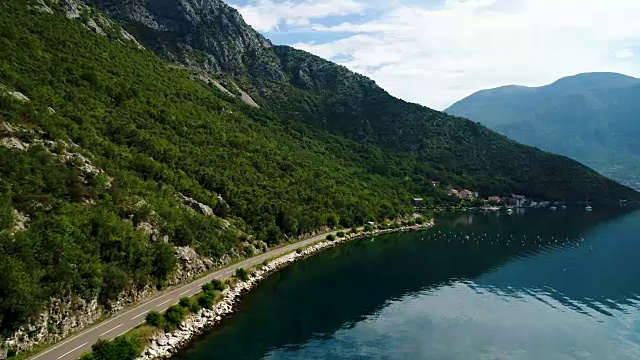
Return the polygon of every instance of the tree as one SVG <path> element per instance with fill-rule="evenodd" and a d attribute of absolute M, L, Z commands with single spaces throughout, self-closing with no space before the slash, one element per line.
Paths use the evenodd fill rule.
<path fill-rule="evenodd" d="M 189 310 L 191 313 L 195 313 L 199 311 L 201 308 L 196 299 L 191 297 L 184 297 L 180 299 L 179 305 L 185 309 Z"/>
<path fill-rule="evenodd" d="M 158 287 L 162 287 L 166 281 L 169 274 L 173 272 L 177 265 L 177 259 L 176 255 L 175 250 L 170 244 L 162 243 L 156 243 L 154 251 L 153 273 L 157 281 Z"/>
<path fill-rule="evenodd" d="M 156 311 L 150 311 L 145 317 L 145 322 L 149 325 L 157 328 L 161 328 L 164 327 L 164 318 L 162 314 Z"/>
<path fill-rule="evenodd" d="M 214 290 L 221 291 L 225 290 L 226 286 L 226 284 L 222 281 L 218 279 L 213 279 L 211 282 L 212 285 Z"/>
<path fill-rule="evenodd" d="M 133 360 L 139 356 L 143 346 L 135 339 L 124 336 L 120 336 L 111 341 L 103 340 L 98 340 L 92 347 L 92 355 L 94 360 Z"/>
<path fill-rule="evenodd" d="M 181 324 L 184 319 L 185 313 L 184 309 L 181 306 L 176 305 L 169 307 L 166 311 L 164 315 L 165 323 L 165 330 L 170 331 L 174 330 Z"/>
<path fill-rule="evenodd" d="M 335 228 L 340 223 L 340 219 L 338 215 L 334 214 L 331 214 L 327 216 L 326 221 L 327 226 L 331 228 Z"/>
<path fill-rule="evenodd" d="M 0 324 L 2 324 L 2 328 L 13 328 L 26 320 L 30 314 L 37 310 L 41 304 L 41 300 L 36 276 L 28 270 L 23 263 L 10 257 L 3 257 L 0 260 L 0 295 Z"/>
<path fill-rule="evenodd" d="M 201 307 L 206 309 L 210 309 L 213 307 L 215 299 L 214 296 L 213 292 L 203 292 L 198 298 L 198 303 Z"/>
<path fill-rule="evenodd" d="M 212 292 L 215 290 L 216 290 L 215 285 L 212 283 L 206 283 L 201 286 L 203 293 Z"/>
<path fill-rule="evenodd" d="M 246 269 L 242 268 L 238 268 L 235 272 L 235 277 L 236 277 L 242 281 L 247 281 L 249 278 L 249 273 Z"/>
<path fill-rule="evenodd" d="M 298 221 L 297 219 L 291 210 L 281 210 L 278 215 L 276 221 L 277 226 L 279 227 L 281 231 L 287 234 L 298 234 Z"/>

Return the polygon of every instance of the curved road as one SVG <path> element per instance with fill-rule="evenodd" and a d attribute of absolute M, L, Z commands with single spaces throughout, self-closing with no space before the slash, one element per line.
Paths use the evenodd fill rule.
<path fill-rule="evenodd" d="M 326 233 L 279 248 L 267 252 L 214 272 L 190 283 L 158 293 L 154 297 L 126 309 L 115 316 L 94 325 L 72 337 L 54 345 L 40 353 L 33 356 L 27 360 L 71 360 L 79 358 L 82 353 L 90 351 L 91 345 L 100 339 L 108 340 L 121 335 L 144 322 L 146 314 L 151 311 L 164 311 L 169 307 L 178 303 L 180 298 L 194 295 L 200 292 L 202 285 L 214 279 L 224 279 L 234 274 L 235 270 L 242 267 L 247 268 L 260 264 L 267 259 L 276 257 L 326 238 L 327 234 L 335 234 L 336 232 Z"/>

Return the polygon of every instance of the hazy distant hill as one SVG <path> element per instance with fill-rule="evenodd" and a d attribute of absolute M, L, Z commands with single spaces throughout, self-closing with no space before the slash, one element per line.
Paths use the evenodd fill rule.
<path fill-rule="evenodd" d="M 507 86 L 478 92 L 456 103 L 445 111 L 450 114 L 465 117 L 479 122 L 520 142 L 571 157 L 588 165 L 602 173 L 630 186 L 640 188 L 640 111 L 640 79 L 614 73 L 588 73 L 564 78 L 546 86 L 534 88 L 518 86 Z"/>

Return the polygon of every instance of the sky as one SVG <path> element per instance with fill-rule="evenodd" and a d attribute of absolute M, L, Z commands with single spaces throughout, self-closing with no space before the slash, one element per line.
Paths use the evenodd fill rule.
<path fill-rule="evenodd" d="M 392 94 L 405 100 L 442 110 L 459 100 L 479 90 L 511 84 L 537 86 L 548 84 L 562 77 L 584 72 L 609 71 L 640 77 L 640 0 L 226 0 L 239 10 L 247 23 L 277 44 L 290 45 L 343 65 L 374 80 Z"/>

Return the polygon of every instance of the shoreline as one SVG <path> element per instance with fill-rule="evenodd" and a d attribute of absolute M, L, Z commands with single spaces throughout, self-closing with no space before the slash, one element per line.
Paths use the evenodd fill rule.
<path fill-rule="evenodd" d="M 432 219 L 425 224 L 406 226 L 395 229 L 376 230 L 354 234 L 347 234 L 343 237 L 332 240 L 321 240 L 307 247 L 280 256 L 274 259 L 269 260 L 267 264 L 259 266 L 251 274 L 247 281 L 239 281 L 222 292 L 223 298 L 210 309 L 201 309 L 198 313 L 189 315 L 175 331 L 158 333 L 149 339 L 150 343 L 136 360 L 145 360 L 168 359 L 190 343 L 194 338 L 201 335 L 222 321 L 223 317 L 228 316 L 235 312 L 235 307 L 241 300 L 241 296 L 251 290 L 269 275 L 295 262 L 311 256 L 323 250 L 337 246 L 348 241 L 384 234 L 425 230 L 434 227 L 436 222 Z"/>

